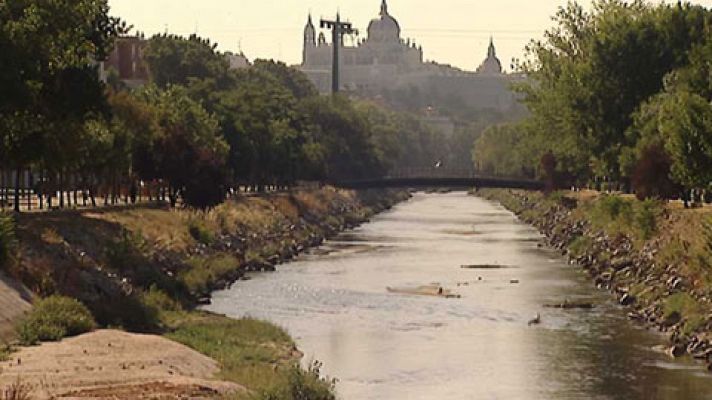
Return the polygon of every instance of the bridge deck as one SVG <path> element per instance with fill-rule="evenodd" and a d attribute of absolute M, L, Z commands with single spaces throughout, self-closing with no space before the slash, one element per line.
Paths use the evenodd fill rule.
<path fill-rule="evenodd" d="M 499 188 L 512 189 L 543 190 L 545 186 L 543 182 L 535 180 L 502 178 L 492 177 L 389 177 L 369 179 L 334 182 L 333 184 L 338 187 L 354 189 L 379 188 L 413 188 L 436 187 L 459 188 Z"/>

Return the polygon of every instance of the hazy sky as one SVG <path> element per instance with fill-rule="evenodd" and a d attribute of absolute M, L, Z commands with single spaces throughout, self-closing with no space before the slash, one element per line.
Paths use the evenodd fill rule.
<path fill-rule="evenodd" d="M 121 17 L 148 35 L 165 31 L 185 35 L 195 32 L 218 43 L 221 50 L 237 51 L 241 48 L 249 58 L 274 58 L 293 64 L 301 62 L 302 32 L 310 9 L 317 25 L 320 17 L 333 17 L 337 9 L 359 29 L 364 38 L 369 21 L 378 15 L 381 0 L 109 0 L 113 15 Z M 545 29 L 551 26 L 550 17 L 565 0 L 388 0 L 389 11 L 400 23 L 404 38 L 412 38 L 423 46 L 426 59 L 455 65 L 472 71 L 485 57 L 490 34 L 494 36 L 499 58 L 507 68 L 513 57 L 521 57 L 523 48 L 531 38 L 539 38 Z M 692 1 L 710 7 L 712 0 Z"/>

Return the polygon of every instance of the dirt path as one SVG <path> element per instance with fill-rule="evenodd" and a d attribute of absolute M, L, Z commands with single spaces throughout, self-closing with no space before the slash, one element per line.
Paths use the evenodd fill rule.
<path fill-rule="evenodd" d="M 45 343 L 40 346 L 21 349 L 10 361 L 0 364 L 0 387 L 6 387 L 19 380 L 32 387 L 34 399 L 190 399 L 213 398 L 220 394 L 244 390 L 240 385 L 213 380 L 219 369 L 216 361 L 182 345 L 158 336 L 130 334 L 125 332 L 112 330 L 101 330 L 55 343 Z"/>

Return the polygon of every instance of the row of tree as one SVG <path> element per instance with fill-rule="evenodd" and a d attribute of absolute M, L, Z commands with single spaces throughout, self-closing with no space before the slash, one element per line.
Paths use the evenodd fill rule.
<path fill-rule="evenodd" d="M 645 1 L 597 0 L 589 12 L 575 1 L 560 9 L 554 18 L 555 26 L 546 32 L 544 40 L 532 42 L 527 48 L 527 60 L 519 67 L 530 79 L 517 87 L 531 114 L 520 123 L 492 127 L 482 134 L 475 144 L 472 157 L 479 169 L 492 173 L 546 178 L 557 186 L 580 185 L 595 182 L 608 182 L 625 189 L 632 189 L 641 197 L 669 197 L 681 194 L 684 189 L 707 189 L 712 181 L 712 79 L 710 73 L 712 54 L 712 12 L 703 7 L 680 2 L 676 4 L 651 4 Z"/>
<path fill-rule="evenodd" d="M 244 184 L 259 190 L 267 185 L 288 186 L 299 180 L 341 180 L 383 175 L 397 167 L 433 165 L 446 151 L 437 136 L 415 115 L 389 111 L 373 103 L 340 97 L 322 97 L 302 73 L 278 62 L 259 60 L 247 69 L 231 70 L 226 57 L 208 40 L 195 36 L 158 35 L 148 40 L 144 53 L 151 84 L 131 91 L 110 72 L 107 85 L 99 80 L 96 60 L 103 60 L 113 47 L 115 39 L 129 30 L 119 19 L 110 17 L 106 1 L 86 0 L 61 1 L 8 0 L 0 4 L 0 89 L 0 169 L 16 170 L 18 183 L 21 171 L 30 169 L 43 175 L 36 190 L 49 195 L 78 187 L 93 200 L 98 188 L 136 187 L 139 182 L 160 182 L 174 205 L 180 198 L 190 205 L 206 208 L 223 200 L 229 188 Z M 19 190 L 15 191 L 15 207 L 19 207 Z"/>

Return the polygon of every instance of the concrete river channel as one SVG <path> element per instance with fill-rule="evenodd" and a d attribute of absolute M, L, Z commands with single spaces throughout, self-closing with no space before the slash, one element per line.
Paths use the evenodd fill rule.
<path fill-rule="evenodd" d="M 341 399 L 527 399 L 666 399 L 712 399 L 712 375 L 690 360 L 673 360 L 659 350 L 666 338 L 635 326 L 608 293 L 598 290 L 581 270 L 568 264 L 560 254 L 540 246 L 542 236 L 499 205 L 457 192 L 446 194 L 418 194 L 353 231 L 345 232 L 273 273 L 257 273 L 228 290 L 215 293 L 209 310 L 235 317 L 249 316 L 271 321 L 287 329 L 305 354 L 305 363 L 315 359 L 324 363 L 323 373 L 338 379 L 337 389 Z M 430 285 L 457 293 L 459 298 L 408 294 L 386 288 L 417 288 Z M 592 302 L 594 309 L 544 309 L 544 304 L 560 303 L 567 299 L 572 302 Z M 538 313 L 542 316 L 540 324 L 527 324 Z"/>

